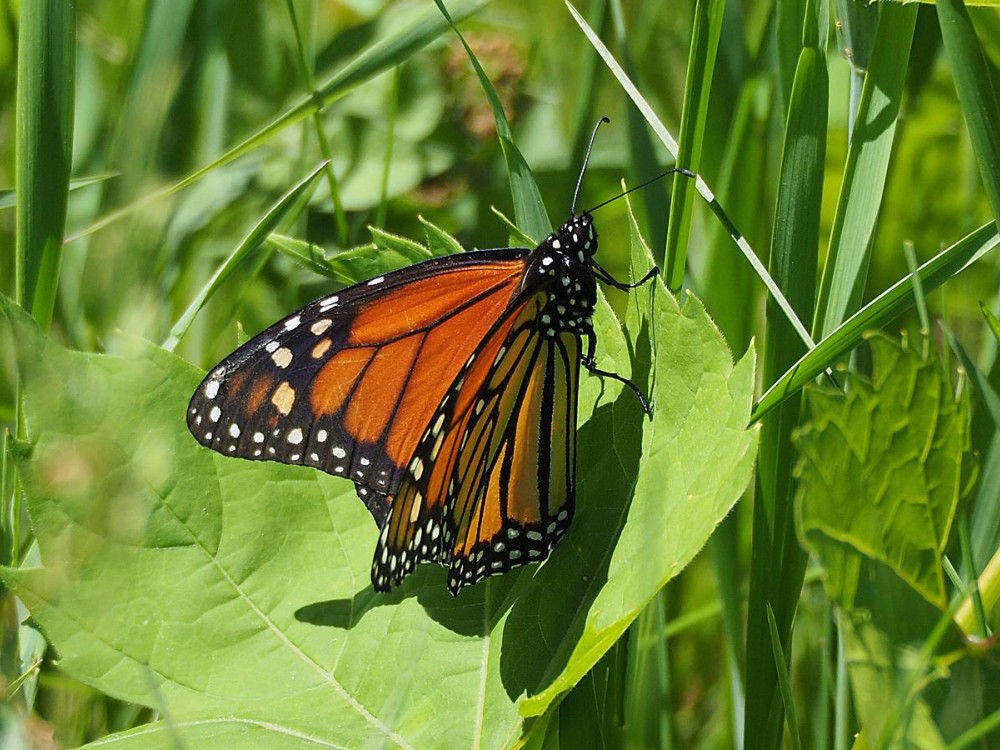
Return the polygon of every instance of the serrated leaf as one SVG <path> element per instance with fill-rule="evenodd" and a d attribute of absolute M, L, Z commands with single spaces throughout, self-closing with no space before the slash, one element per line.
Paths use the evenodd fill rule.
<path fill-rule="evenodd" d="M 343 276 L 329 261 L 323 248 L 313 243 L 276 233 L 272 233 L 267 238 L 266 242 L 283 255 L 302 267 L 320 276 L 333 279 L 343 283 L 350 283 L 350 279 Z M 374 245 L 368 245 L 364 247 L 374 250 Z"/>
<path fill-rule="evenodd" d="M 134 343 L 129 357 L 75 353 L 49 342 L 20 310 L 0 299 L 12 326 L 25 390 L 25 414 L 33 450 L 19 462 L 43 566 L 1 572 L 57 648 L 64 671 L 111 696 L 155 707 L 165 720 L 102 740 L 116 747 L 299 747 L 308 745 L 434 747 L 446 736 L 451 746 L 507 747 L 520 735 L 524 716 L 542 713 L 596 663 L 663 583 L 682 569 L 748 485 L 757 433 L 747 429 L 753 386 L 752 352 L 735 365 L 719 333 L 695 299 L 681 309 L 658 281 L 636 292 L 627 338 L 605 302 L 596 313 L 599 364 L 651 386 L 658 406 L 651 420 L 645 419 L 633 394 L 584 373 L 579 438 L 579 496 L 575 522 L 548 562 L 468 589 L 456 600 L 444 588 L 445 569 L 424 565 L 392 596 L 375 595 L 368 578 L 377 531 L 350 483 L 306 468 L 231 459 L 200 448 L 184 427 L 183 410 L 202 373 L 153 344 Z"/>
<path fill-rule="evenodd" d="M 418 219 L 423 226 L 428 248 L 432 255 L 438 256 L 462 252 L 464 249 L 460 243 L 453 237 L 422 216 L 418 216 Z"/>
<path fill-rule="evenodd" d="M 858 590 L 858 572 L 865 559 L 884 563 L 928 601 L 943 610 L 948 600 L 941 563 L 958 502 L 970 488 L 974 462 L 970 449 L 968 389 L 960 388 L 958 397 L 936 356 L 916 351 L 877 333 L 868 336 L 874 361 L 872 381 L 848 373 L 847 394 L 818 389 L 808 391 L 811 420 L 796 437 L 801 459 L 795 471 L 800 481 L 796 501 L 800 537 L 823 565 L 828 593 L 846 609 L 851 610 Z"/>
<path fill-rule="evenodd" d="M 430 258 L 432 253 L 423 245 L 407 238 L 387 232 L 376 227 L 370 226 L 369 231 L 378 250 L 385 253 L 394 253 L 413 262 Z"/>
<path fill-rule="evenodd" d="M 404 267 L 431 257 L 461 251 L 462 247 L 454 238 L 428 222 L 424 222 L 429 242 L 427 247 L 408 239 L 369 227 L 374 242 L 329 255 L 318 245 L 294 238 L 274 233 L 266 241 L 299 265 L 321 276 L 332 279 L 342 284 L 350 284 Z"/>

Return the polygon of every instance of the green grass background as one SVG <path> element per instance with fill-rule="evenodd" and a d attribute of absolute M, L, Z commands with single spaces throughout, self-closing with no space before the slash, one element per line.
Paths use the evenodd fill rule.
<path fill-rule="evenodd" d="M 588 135 L 599 115 L 613 118 L 598 139 L 580 202 L 587 207 L 677 162 L 703 177 L 660 182 L 635 196 L 636 216 L 671 289 L 695 291 L 737 355 L 757 342 L 761 440 L 756 484 L 692 565 L 665 587 L 597 667 L 542 718 L 526 722 L 521 742 L 532 747 L 830 747 L 987 747 L 1000 742 L 1000 685 L 989 627 L 996 624 L 1000 499 L 1000 367 L 996 364 L 998 289 L 995 218 L 1000 215 L 1000 11 L 947 0 L 930 5 L 782 0 L 576 3 L 511 1 L 446 3 L 492 89 L 488 96 L 462 44 L 436 6 L 421 2 L 27 0 L 0 3 L 0 288 L 65 346 L 84 351 L 109 351 L 121 331 L 163 344 L 203 368 L 234 348 L 237 322 L 251 334 L 330 288 L 339 253 L 371 241 L 368 226 L 423 240 L 423 216 L 471 247 L 505 246 L 512 236 L 494 206 L 534 237 L 565 218 Z M 4 736 L 35 746 L 74 746 L 154 719 L 152 710 L 108 698 L 63 674 L 17 599 L 3 590 Z M 941 498 L 921 487 L 889 492 L 942 514 L 872 534 L 809 515 L 810 499 L 849 502 L 833 438 L 808 443 L 832 423 L 866 466 L 896 460 L 902 439 L 880 454 L 861 451 L 893 423 L 928 424 L 916 466 L 929 475 L 958 477 Z M 13 348 L 0 340 L 0 419 L 7 428 L 2 467 L 2 563 L 35 565 L 33 537 L 13 459 L 16 439 L 25 437 Z M 631 235 L 623 201 L 599 213 L 603 263 L 617 276 L 627 274 Z M 911 335 L 884 379 L 861 335 L 869 328 Z M 865 427 L 855 413 L 870 381 L 888 418 Z M 932 550 L 933 586 L 913 574 L 909 544 Z M 947 421 L 913 394 L 952 394 L 959 416 Z M 733 237 L 733 228 L 788 301 L 780 305 Z M 855 494 L 836 521 L 859 517 L 872 496 Z M 846 388 L 850 397 L 802 395 L 801 386 L 817 379 L 821 389 Z M 905 399 L 877 386 L 913 381 Z M 257 242 L 271 232 L 313 243 Z M 891 614 L 914 624 L 904 633 L 892 628 Z M 624 316 L 628 300 L 614 293 L 611 304 Z M 979 577 L 982 595 L 969 597 L 969 582 Z M 313 183 L 301 183 L 325 159 Z"/>

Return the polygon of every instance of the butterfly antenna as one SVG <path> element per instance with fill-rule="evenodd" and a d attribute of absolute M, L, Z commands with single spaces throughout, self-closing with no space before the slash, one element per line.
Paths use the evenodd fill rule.
<path fill-rule="evenodd" d="M 602 116 L 595 125 L 583 162 L 574 193 L 571 208 L 571 215 L 575 216 L 578 197 L 582 182 L 596 138 L 599 129 L 602 124 L 610 123 L 610 119 L 606 116 Z"/>
<path fill-rule="evenodd" d="M 678 173 L 688 177 L 695 177 L 695 174 L 689 170 L 684 168 L 672 168 L 638 185 L 628 189 L 621 193 L 585 211 L 585 213 L 592 213 L 598 209 L 631 193 L 647 186 L 671 174 Z"/>

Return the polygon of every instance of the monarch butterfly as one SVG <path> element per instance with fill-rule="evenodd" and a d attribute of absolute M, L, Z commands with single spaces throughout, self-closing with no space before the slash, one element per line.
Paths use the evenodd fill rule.
<path fill-rule="evenodd" d="M 451 592 L 517 566 L 543 560 L 571 524 L 575 494 L 577 391 L 580 364 L 594 374 L 619 380 L 633 389 L 647 413 L 650 408 L 638 388 L 622 377 L 596 368 L 594 357 L 596 338 L 591 319 L 597 299 L 597 280 L 627 291 L 657 274 L 655 267 L 635 285 L 618 282 L 594 260 L 598 238 L 590 211 L 574 212 L 585 160 L 568 221 L 536 247 L 478 250 L 433 259 L 369 280 L 317 300 L 268 328 L 214 367 L 193 394 L 187 413 L 188 427 L 199 442 L 225 455 L 311 466 L 351 480 L 381 530 L 370 571 L 374 589 L 386 593 L 423 561 L 449 566 L 447 586 Z"/>

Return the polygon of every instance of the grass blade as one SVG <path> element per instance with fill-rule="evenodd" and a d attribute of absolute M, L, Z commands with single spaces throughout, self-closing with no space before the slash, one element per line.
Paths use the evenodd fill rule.
<path fill-rule="evenodd" d="M 30 311 L 43 330 L 49 327 L 53 315 L 62 250 L 72 159 L 75 61 L 76 47 L 76 2 L 64 0 L 43 0 L 24 4 L 19 26 L 16 107 L 16 174 L 18 198 L 16 211 L 15 300 Z"/>
<path fill-rule="evenodd" d="M 118 175 L 114 173 L 110 173 L 81 178 L 74 178 L 70 180 L 68 189 L 71 192 L 116 178 Z M 14 208 L 17 204 L 17 191 L 14 189 L 0 189 L 0 209 Z"/>
<path fill-rule="evenodd" d="M 311 114 L 320 152 L 326 162 L 326 177 L 334 210 L 334 214 L 340 245 L 345 246 L 348 241 L 348 228 L 346 216 L 341 198 L 339 184 L 332 163 L 333 154 L 327 137 L 322 119 L 322 107 L 317 107 Z M 317 92 L 313 74 L 313 66 L 306 53 L 306 46 L 297 16 L 293 0 L 286 0 L 286 6 L 296 40 L 297 60 L 305 88 L 311 92 Z"/>
<path fill-rule="evenodd" d="M 172 352 L 198 313 L 219 286 L 223 284 L 244 261 L 277 229 L 292 207 L 296 205 L 304 193 L 310 188 L 317 177 L 325 171 L 326 164 L 322 163 L 281 197 L 278 201 L 253 228 L 239 245 L 226 259 L 202 288 L 172 328 L 162 347 Z"/>
<path fill-rule="evenodd" d="M 789 320 L 804 343 L 811 348 L 814 342 L 778 286 L 773 280 L 744 236 L 728 217 L 701 175 L 696 175 L 695 180 L 697 190 L 708 203 L 710 208 L 726 229 L 745 257 Z M 678 152 L 678 144 L 657 116 L 648 102 L 629 78 L 604 44 L 574 7 L 566 0 L 566 4 L 572 16 L 635 105 L 646 119 L 653 131 L 676 160 Z"/>
<path fill-rule="evenodd" d="M 712 84 L 725 4 L 716 0 L 700 0 L 696 3 L 694 28 L 688 61 L 684 100 L 681 119 L 679 148 L 676 158 L 678 165 L 698 173 L 700 164 Z M 671 200 L 666 242 L 664 280 L 670 290 L 676 294 L 683 287 L 694 197 L 696 186 L 692 181 L 679 174 L 675 174 Z"/>
<path fill-rule="evenodd" d="M 944 46 L 951 63 L 959 102 L 968 130 L 983 182 L 995 219 L 1000 221 L 1000 107 L 983 49 L 962 0 L 938 0 L 936 7 Z"/>
<path fill-rule="evenodd" d="M 877 297 L 843 323 L 787 371 L 768 389 L 757 403 L 752 418 L 758 420 L 800 389 L 806 383 L 828 368 L 843 354 L 858 344 L 865 329 L 882 327 L 914 305 L 914 291 L 911 276 L 907 275 Z M 919 267 L 918 274 L 924 293 L 928 294 L 980 259 L 1000 243 L 995 224 L 991 223 L 979 228 Z"/>
<path fill-rule="evenodd" d="M 822 278 L 813 334 L 821 337 L 830 333 L 860 305 L 867 278 L 876 223 L 888 174 L 888 168 L 906 76 L 907 66 L 918 6 L 887 3 L 882 5 L 871 65 L 866 75 L 830 241 L 830 247 Z"/>
<path fill-rule="evenodd" d="M 449 13 L 442 0 L 434 0 L 463 46 L 482 86 L 496 123 L 497 133 L 506 164 L 510 183 L 516 222 L 523 231 L 539 241 L 551 232 L 552 227 L 539 191 L 527 163 L 514 142 L 513 135 L 499 97 L 482 67 Z"/>
<path fill-rule="evenodd" d="M 790 648 L 790 635 L 803 579 L 807 557 L 796 537 L 793 512 L 795 449 L 790 436 L 800 422 L 800 402 L 785 403 L 780 412 L 764 424 L 758 461 L 758 497 L 754 507 L 747 633 L 745 748 L 778 748 L 782 729 L 782 713 L 777 693 L 781 677 L 770 654 L 775 636 L 784 650 Z M 826 148 L 828 84 L 825 49 L 820 46 L 815 6 L 808 2 L 800 52 L 789 99 L 769 266 L 777 283 L 785 290 L 797 313 L 808 319 L 813 311 L 823 185 L 823 167 Z M 768 325 L 763 364 L 765 382 L 777 377 L 803 354 L 803 346 L 774 301 L 770 299 L 767 311 Z M 790 716 L 789 726 L 796 729 Z"/>
<path fill-rule="evenodd" d="M 786 658 L 772 608 L 768 604 L 766 612 L 771 640 L 772 654 L 778 678 L 778 684 L 785 710 L 791 743 L 793 750 L 801 750 L 801 741 L 798 729 L 798 724 Z"/>

